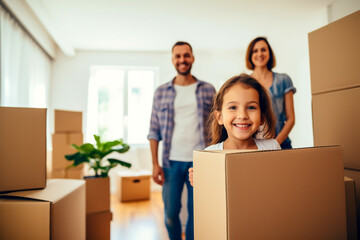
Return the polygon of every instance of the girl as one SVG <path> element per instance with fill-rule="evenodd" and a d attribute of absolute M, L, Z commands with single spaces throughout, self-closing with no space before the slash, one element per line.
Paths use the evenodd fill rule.
<path fill-rule="evenodd" d="M 271 102 L 266 90 L 259 82 L 249 75 L 242 74 L 232 78 L 225 82 L 221 88 L 214 97 L 213 104 L 213 108 L 210 117 L 211 130 L 210 135 L 213 144 L 204 150 L 244 149 L 273 150 L 282 148 L 275 139 L 269 139 L 274 136 L 275 122 L 271 107 Z M 189 168 L 189 179 L 192 186 L 193 184 L 193 168 Z M 260 125 L 264 125 L 262 131 L 259 130 Z"/>
<path fill-rule="evenodd" d="M 274 54 L 270 45 L 265 37 L 257 37 L 249 44 L 246 55 L 246 65 L 248 69 L 253 70 L 251 76 L 258 80 L 271 94 L 273 110 L 277 120 L 276 125 L 275 139 L 281 144 L 282 149 L 287 149 L 292 148 L 291 141 L 288 136 L 295 123 L 295 117 L 293 99 L 293 95 L 296 91 L 290 78 L 287 74 L 280 74 L 272 71 L 272 69 L 276 64 L 276 60 Z"/>

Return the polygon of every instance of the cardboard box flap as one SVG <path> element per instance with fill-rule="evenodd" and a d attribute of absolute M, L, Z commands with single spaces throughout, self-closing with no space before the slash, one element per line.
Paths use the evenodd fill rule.
<path fill-rule="evenodd" d="M 56 202 L 63 198 L 63 196 L 67 195 L 79 188 L 79 187 L 85 183 L 85 181 L 84 180 L 64 179 L 49 179 L 47 182 L 47 186 L 45 189 L 39 190 L 23 191 L 13 192 L 5 194 L 1 194 L 0 197 L 4 196 L 8 196 L 24 198 L 39 200 L 47 201 L 55 203 Z"/>
<path fill-rule="evenodd" d="M 233 149 L 229 150 L 196 150 L 199 151 L 218 153 L 224 154 L 235 153 L 247 152 L 254 151 L 262 151 L 260 150 L 246 150 L 236 149 Z"/>
<path fill-rule="evenodd" d="M 230 150 L 196 150 L 193 152 L 206 152 L 222 154 L 226 155 L 229 154 L 235 154 L 244 153 L 255 152 L 253 153 L 260 152 L 279 151 L 284 150 L 285 149 L 271 150 L 254 150 L 236 149 L 232 149 Z M 307 147 L 288 149 L 288 150 L 292 151 L 301 149 L 305 149 L 322 148 L 328 148 L 342 146 L 340 145 L 328 145 L 324 146 L 321 146 Z"/>

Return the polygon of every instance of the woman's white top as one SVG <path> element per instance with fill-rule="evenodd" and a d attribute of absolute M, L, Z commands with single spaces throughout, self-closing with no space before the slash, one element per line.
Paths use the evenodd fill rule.
<path fill-rule="evenodd" d="M 258 139 L 254 138 L 254 140 L 258 148 L 258 150 L 276 150 L 281 149 L 281 148 L 278 142 L 274 139 Z M 205 150 L 223 150 L 223 142 L 206 147 Z"/>

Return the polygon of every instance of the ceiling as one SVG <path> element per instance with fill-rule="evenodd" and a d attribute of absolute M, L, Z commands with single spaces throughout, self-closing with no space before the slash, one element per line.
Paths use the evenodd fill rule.
<path fill-rule="evenodd" d="M 25 0 L 35 13 L 61 49 L 69 54 L 77 50 L 111 50 L 134 51 L 168 51 L 174 42 L 181 40 L 189 41 L 197 50 L 230 50 L 245 47 L 254 36 L 263 35 L 284 35 L 288 29 L 295 29 L 302 19 L 312 16 L 320 11 L 326 11 L 327 6 L 335 0 L 236 0 L 185 0 L 181 1 L 167 0 L 51 0 Z"/>

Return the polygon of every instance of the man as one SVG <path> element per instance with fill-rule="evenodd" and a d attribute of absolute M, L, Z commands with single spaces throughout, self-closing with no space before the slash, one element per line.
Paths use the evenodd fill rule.
<path fill-rule="evenodd" d="M 207 132 L 205 128 L 207 118 L 211 110 L 212 99 L 216 91 L 212 85 L 197 79 L 191 75 L 191 70 L 194 59 L 192 48 L 188 42 L 176 42 L 172 49 L 172 62 L 175 67 L 177 74 L 173 80 L 158 87 L 154 96 L 150 127 L 148 138 L 150 142 L 153 166 L 153 178 L 155 182 L 163 186 L 163 195 L 165 219 L 165 223 L 169 236 L 170 240 L 181 240 L 182 229 L 179 215 L 181 208 L 181 196 L 185 182 L 188 192 L 188 200 L 187 204 L 188 212 L 188 220 L 186 226 L 186 240 L 194 239 L 193 218 L 193 190 L 189 182 L 188 175 L 188 169 L 192 166 L 193 150 L 203 149 L 208 145 L 207 136 Z M 160 167 L 158 159 L 158 147 L 161 140 L 163 141 L 162 162 L 162 167 Z"/>

